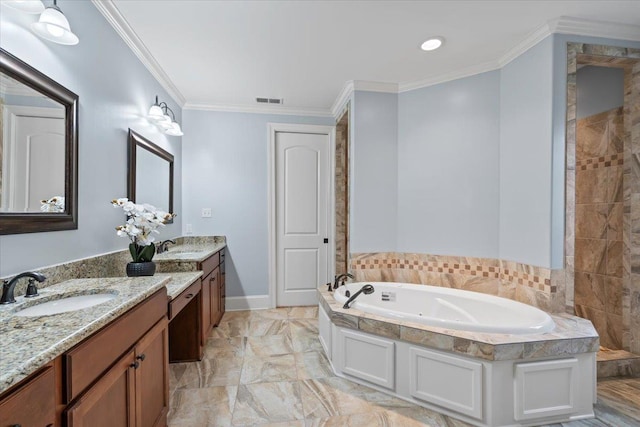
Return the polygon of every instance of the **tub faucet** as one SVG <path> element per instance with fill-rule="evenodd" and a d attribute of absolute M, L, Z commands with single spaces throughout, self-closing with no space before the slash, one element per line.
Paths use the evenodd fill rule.
<path fill-rule="evenodd" d="M 339 275 L 335 276 L 334 280 L 334 284 L 333 288 L 334 290 L 338 288 L 339 286 L 343 286 L 348 278 L 354 279 L 354 276 L 348 273 L 344 273 Z"/>
<path fill-rule="evenodd" d="M 45 276 L 39 273 L 33 272 L 24 272 L 12 278 L 11 280 L 3 282 L 3 290 L 2 295 L 0 298 L 0 304 L 4 304 L 15 303 L 14 290 L 17 283 L 20 278 L 26 277 L 30 278 L 25 297 L 32 297 L 38 295 L 37 288 L 35 284 L 34 279 L 40 282 L 47 280 Z"/>
<path fill-rule="evenodd" d="M 360 294 L 364 292 L 367 295 L 372 294 L 375 290 L 373 286 L 369 284 L 367 284 L 363 286 L 363 287 L 347 300 L 343 306 L 343 309 L 350 309 L 349 304 L 357 298 Z"/>
<path fill-rule="evenodd" d="M 159 254 L 168 251 L 168 245 L 169 243 L 173 244 L 177 244 L 175 240 L 166 240 L 161 242 L 157 245 L 157 250 L 155 251 Z"/>

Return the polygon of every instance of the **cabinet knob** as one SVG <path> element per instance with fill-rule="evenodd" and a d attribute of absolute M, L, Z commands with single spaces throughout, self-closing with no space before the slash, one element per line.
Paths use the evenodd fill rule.
<path fill-rule="evenodd" d="M 137 360 L 144 361 L 146 357 L 146 355 L 145 354 L 140 354 L 142 355 L 138 355 L 136 358 Z"/>
<path fill-rule="evenodd" d="M 14 424 L 9 427 L 21 427 L 21 424 Z"/>
<path fill-rule="evenodd" d="M 190 293 L 186 295 L 185 298 L 189 299 L 193 297 L 195 295 L 192 293 Z"/>
<path fill-rule="evenodd" d="M 139 366 L 140 365 L 139 362 L 136 361 L 132 363 L 131 362 L 130 367 L 131 367 L 135 369 L 137 369 Z"/>

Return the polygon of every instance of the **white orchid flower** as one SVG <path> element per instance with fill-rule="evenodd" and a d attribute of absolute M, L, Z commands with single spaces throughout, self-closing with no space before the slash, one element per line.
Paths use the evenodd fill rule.
<path fill-rule="evenodd" d="M 133 244 L 140 246 L 147 246 L 153 244 L 155 238 L 152 234 L 159 234 L 157 228 L 165 226 L 165 221 L 169 220 L 176 215 L 164 212 L 149 204 L 137 204 L 125 198 L 120 198 L 110 201 L 114 207 L 121 207 L 127 215 L 127 219 L 124 225 L 116 227 L 118 236 L 128 236 Z"/>

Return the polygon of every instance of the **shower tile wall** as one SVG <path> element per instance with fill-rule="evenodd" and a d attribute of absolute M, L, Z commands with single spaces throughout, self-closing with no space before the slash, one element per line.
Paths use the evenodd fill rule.
<path fill-rule="evenodd" d="M 349 111 L 347 110 L 338 122 L 336 126 L 335 175 L 335 191 L 336 205 L 335 220 L 336 224 L 335 237 L 336 241 L 335 266 L 336 275 L 348 272 L 348 203 L 349 198 L 348 191 L 348 135 L 349 131 L 348 124 L 348 117 Z"/>
<path fill-rule="evenodd" d="M 576 314 L 592 321 L 601 336 L 601 346 L 613 349 L 621 349 L 623 325 L 622 312 L 623 280 L 623 151 L 624 132 L 623 125 L 623 109 L 622 107 L 578 120 L 576 126 L 576 200 L 575 223 L 575 292 L 574 301 Z"/>
<path fill-rule="evenodd" d="M 628 332 L 628 339 L 630 351 L 640 355 L 640 60 L 636 60 L 631 71 L 627 76 L 625 95 L 625 113 L 629 118 L 629 126 L 624 128 L 630 142 L 625 152 L 625 178 L 628 183 L 625 187 L 625 227 L 624 231 L 625 245 L 625 261 L 624 268 L 628 286 L 628 291 L 623 309 L 625 316 L 625 325 Z M 640 49 L 635 57 L 640 58 Z"/>

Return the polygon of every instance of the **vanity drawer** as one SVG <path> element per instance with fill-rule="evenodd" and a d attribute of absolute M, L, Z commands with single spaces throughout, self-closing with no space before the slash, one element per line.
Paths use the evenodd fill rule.
<path fill-rule="evenodd" d="M 200 279 L 197 280 L 169 303 L 169 320 L 173 319 L 177 314 L 201 292 L 201 287 L 202 287 Z"/>
<path fill-rule="evenodd" d="M 73 400 L 108 369 L 110 365 L 129 349 L 160 319 L 167 314 L 167 297 L 166 288 L 162 288 L 157 292 L 63 355 L 64 369 L 66 377 L 65 404 Z"/>
<path fill-rule="evenodd" d="M 199 268 L 203 271 L 203 275 L 205 276 L 212 272 L 215 268 L 219 266 L 220 262 L 220 252 L 216 252 L 215 254 L 205 260 L 201 263 L 201 268 Z"/>
<path fill-rule="evenodd" d="M 0 426 L 13 426 L 17 425 L 28 426 L 54 426 L 56 421 L 55 408 L 55 372 L 53 366 L 49 366 L 34 375 L 15 391 L 0 400 Z"/>

